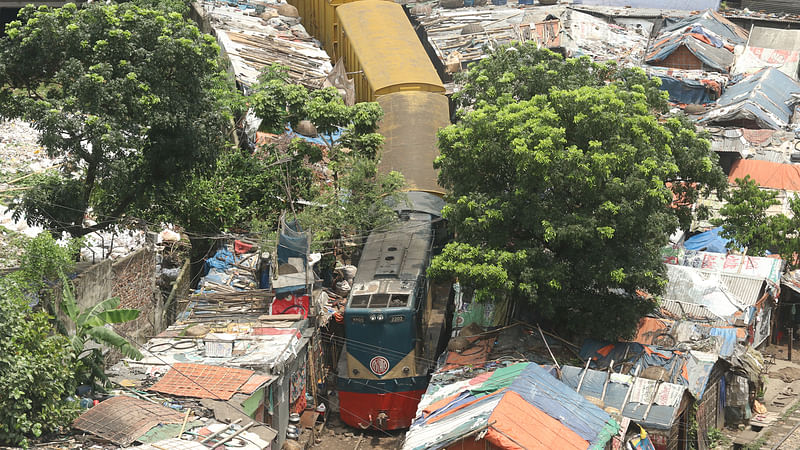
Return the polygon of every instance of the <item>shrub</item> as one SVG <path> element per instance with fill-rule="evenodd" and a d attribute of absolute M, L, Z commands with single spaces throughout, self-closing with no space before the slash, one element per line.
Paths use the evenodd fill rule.
<path fill-rule="evenodd" d="M 78 411 L 75 403 L 65 400 L 65 396 L 74 391 L 73 376 L 70 362 L 72 358 L 66 337 L 54 333 L 47 313 L 42 311 L 35 312 L 31 310 L 26 295 L 17 284 L 7 277 L 0 279 L 0 393 L 0 445 L 28 446 L 28 437 L 38 437 L 68 424 Z"/>

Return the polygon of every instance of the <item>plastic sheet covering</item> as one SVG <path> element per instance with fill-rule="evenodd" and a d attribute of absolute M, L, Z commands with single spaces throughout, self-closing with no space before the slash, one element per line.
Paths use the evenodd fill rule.
<path fill-rule="evenodd" d="M 636 379 L 636 383 L 632 387 L 633 379 L 630 375 L 613 374 L 609 377 L 607 372 L 588 369 L 579 393 L 597 403 L 602 396 L 602 390 L 607 378 L 609 381 L 606 387 L 605 396 L 602 403 L 602 407 L 621 411 L 623 416 L 636 421 L 649 428 L 665 430 L 671 428 L 686 387 L 680 384 L 667 383 L 641 378 Z M 568 366 L 562 366 L 562 380 L 569 388 L 576 389 L 584 370 L 578 367 Z M 631 395 L 626 404 L 622 404 L 630 389 Z M 649 405 L 650 410 L 645 417 Z"/>
<path fill-rule="evenodd" d="M 310 235 L 302 230 L 299 224 L 295 221 L 287 221 L 284 216 L 281 219 L 282 224 L 278 241 L 278 261 L 281 265 L 289 263 L 289 258 L 301 258 L 304 263 L 306 262 L 310 244 Z M 296 268 L 301 271 L 305 269 L 305 266 Z"/>
<path fill-rule="evenodd" d="M 728 381 L 726 388 L 726 402 L 725 406 L 737 407 L 746 406 L 749 400 L 749 392 L 748 379 L 745 377 L 734 375 L 730 375 Z"/>
<path fill-rule="evenodd" d="M 607 436 L 597 433 L 601 430 L 605 430 L 608 423 L 613 423 L 618 426 L 606 412 L 594 406 L 557 379 L 551 376 L 543 369 L 536 364 L 530 363 L 509 388 L 520 394 L 525 400 L 553 417 L 557 418 L 564 424 L 590 443 L 607 442 L 615 431 Z"/>
<path fill-rule="evenodd" d="M 727 72 L 734 61 L 734 54 L 726 48 L 719 48 L 701 41 L 690 35 L 679 35 L 661 39 L 656 39 L 654 45 L 650 48 L 646 57 L 646 62 L 649 64 L 659 65 L 658 63 L 664 60 L 677 50 L 680 46 L 684 46 L 698 59 L 708 66 L 719 71 Z"/>
<path fill-rule="evenodd" d="M 742 302 L 724 289 L 718 274 L 702 274 L 695 269 L 681 266 L 667 265 L 668 285 L 664 297 L 670 300 L 703 305 L 716 316 L 723 317 L 729 317 L 744 309 Z"/>
<path fill-rule="evenodd" d="M 662 257 L 665 264 L 697 268 L 709 273 L 717 272 L 727 274 L 744 276 L 754 278 L 763 278 L 778 284 L 781 276 L 783 263 L 781 259 L 730 254 L 726 255 L 717 253 L 688 250 L 682 247 L 668 247 L 662 248 Z"/>
<path fill-rule="evenodd" d="M 733 73 L 737 74 L 748 73 L 754 73 L 765 67 L 777 67 L 780 71 L 797 80 L 798 70 L 798 63 L 800 59 L 800 30 L 785 30 L 774 28 L 757 26 L 752 29 L 747 45 L 737 57 Z"/>
<path fill-rule="evenodd" d="M 483 437 L 488 443 L 501 448 L 560 448 L 570 449 L 603 448 L 620 427 L 607 413 L 590 402 L 553 376 L 550 372 L 534 363 L 518 363 L 456 383 L 445 383 L 448 371 L 436 373 L 418 408 L 417 417 L 406 436 L 403 449 L 441 448 L 458 441 L 471 431 L 478 430 L 494 422 Z"/>
<path fill-rule="evenodd" d="M 727 357 L 732 355 L 735 349 L 737 342 L 737 330 L 734 328 L 713 328 L 709 331 L 711 336 L 718 336 L 722 338 L 722 345 L 720 349 L 720 356 Z"/>
<path fill-rule="evenodd" d="M 717 227 L 691 237 L 684 242 L 684 247 L 689 250 L 707 251 L 717 253 L 727 253 L 728 249 L 726 247 L 727 243 L 731 241 L 722 237 L 718 234 L 724 229 L 721 227 Z"/>
<path fill-rule="evenodd" d="M 707 88 L 703 83 L 693 80 L 682 80 L 667 76 L 659 76 L 661 83 L 660 89 L 669 93 L 669 100 L 677 103 L 696 104 L 702 104 L 712 102 Z"/>
<path fill-rule="evenodd" d="M 667 372 L 670 382 L 686 386 L 694 397 L 699 400 L 703 396 L 710 372 L 718 359 L 718 355 L 713 353 L 707 353 L 694 350 L 677 352 L 670 351 L 659 347 L 636 344 L 640 348 L 639 352 L 630 351 L 626 362 L 632 362 L 634 367 L 639 366 L 641 370 L 654 366 L 663 368 Z M 580 354 L 582 359 L 596 358 L 594 366 L 607 367 L 606 359 L 614 359 L 616 365 L 623 360 L 623 353 L 618 350 L 632 344 L 628 343 L 609 344 L 587 339 L 581 349 Z M 601 356 L 605 353 L 607 355 L 617 355 L 618 359 L 607 356 Z"/>

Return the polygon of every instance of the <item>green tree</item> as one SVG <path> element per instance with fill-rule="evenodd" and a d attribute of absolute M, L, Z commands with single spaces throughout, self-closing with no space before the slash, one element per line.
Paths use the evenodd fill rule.
<path fill-rule="evenodd" d="M 720 236 L 730 240 L 727 246 L 734 249 L 746 248 L 748 253 L 755 256 L 763 255 L 767 250 L 775 250 L 781 239 L 779 235 L 783 230 L 783 224 L 784 220 L 775 216 L 767 216 L 767 210 L 771 207 L 780 203 L 776 198 L 777 192 L 770 190 L 762 190 L 754 180 L 748 175 L 743 179 L 735 179 L 736 188 L 731 190 L 727 196 L 726 203 L 719 211 L 722 218 L 711 220 L 715 226 L 723 226 Z"/>
<path fill-rule="evenodd" d="M 313 204 L 297 212 L 292 204 L 285 205 L 287 210 L 295 211 L 303 227 L 314 231 L 318 240 L 335 241 L 368 231 L 394 217 L 391 211 L 381 200 L 387 195 L 396 195 L 405 183 L 400 173 L 380 174 L 377 169 L 383 137 L 376 131 L 383 112 L 377 103 L 360 103 L 348 107 L 334 87 L 311 91 L 302 86 L 289 83 L 284 67 L 272 66 L 264 72 L 251 100 L 256 115 L 264 120 L 263 129 L 282 133 L 287 123 L 294 127 L 302 120 L 309 120 L 314 124 L 325 146 L 314 145 L 298 138 L 289 145 L 289 156 L 303 159 L 308 164 L 325 163 L 333 175 L 333 184 L 305 181 L 300 184 L 306 190 L 303 199 Z M 292 187 L 294 194 L 286 193 L 288 197 L 298 198 L 297 192 L 305 192 Z M 329 137 L 337 132 L 342 134 L 336 143 Z"/>
<path fill-rule="evenodd" d="M 179 13 L 141 8 L 132 2 L 118 5 L 89 5 L 79 10 L 73 3 L 57 9 L 29 6 L 21 10 L 17 19 L 8 24 L 5 37 L 0 42 L 0 117 L 29 119 L 41 134 L 40 140 L 50 156 L 66 160 L 61 173 L 49 176 L 14 206 L 18 218 L 23 212 L 29 223 L 79 236 L 110 225 L 133 206 L 148 200 L 151 193 L 168 185 L 181 186 L 195 168 L 211 168 L 224 143 L 238 99 L 220 64 L 219 50 L 213 37 L 203 34 Z M 96 226 L 83 227 L 83 219 L 90 207 L 98 218 Z"/>
<path fill-rule="evenodd" d="M 789 201 L 790 214 L 767 214 L 769 207 L 781 204 L 777 197 L 777 191 L 760 188 L 756 182 L 747 175 L 742 179 L 735 179 L 736 187 L 727 193 L 725 205 L 720 209 L 720 217 L 711 221 L 716 225 L 724 227 L 720 235 L 729 240 L 728 248 L 743 249 L 748 255 L 759 256 L 774 253 L 781 255 L 789 267 L 796 268 L 800 265 L 796 254 L 800 251 L 800 199 L 792 196 Z"/>
<path fill-rule="evenodd" d="M 613 339 L 631 334 L 639 318 L 656 305 L 640 292 L 660 295 L 665 284 L 659 251 L 677 227 L 690 223 L 692 199 L 713 189 L 723 190 L 727 182 L 707 141 L 700 138 L 685 118 L 658 119 L 653 113 L 664 110 L 664 97 L 641 71 L 594 64 L 585 59 L 569 60 L 524 43 L 501 48 L 464 74 L 459 122 L 439 132 L 440 155 L 435 164 L 441 171 L 439 182 L 449 190 L 449 202 L 444 212 L 458 238 L 433 260 L 428 273 L 435 278 L 459 279 L 462 284 L 474 286 L 477 298 L 487 300 L 510 297 L 539 320 L 548 321 L 565 331 Z"/>
<path fill-rule="evenodd" d="M 53 333 L 48 314 L 43 311 L 34 311 L 29 307 L 26 293 L 6 278 L 0 278 L 0 388 L 4 394 L 0 398 L 0 445 L 27 446 L 27 439 L 55 431 L 68 424 L 74 418 L 77 409 L 75 404 L 64 399 L 75 389 L 71 362 L 72 357 L 67 340 L 63 335 Z"/>

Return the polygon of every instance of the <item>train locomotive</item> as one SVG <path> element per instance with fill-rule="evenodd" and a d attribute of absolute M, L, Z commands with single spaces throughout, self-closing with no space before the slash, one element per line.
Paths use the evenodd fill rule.
<path fill-rule="evenodd" d="M 362 428 L 398 429 L 408 427 L 416 413 L 417 405 L 427 386 L 428 372 L 432 367 L 433 348 L 439 343 L 435 340 L 437 322 L 430 320 L 435 293 L 430 287 L 425 275 L 438 227 L 443 202 L 440 197 L 424 192 L 408 193 L 408 203 L 395 206 L 401 219 L 384 229 L 370 233 L 363 250 L 358 269 L 344 313 L 345 342 L 338 366 L 337 386 L 339 394 L 340 416 L 345 423 Z"/>
<path fill-rule="evenodd" d="M 334 61 L 342 57 L 348 73 L 353 74 L 357 101 L 377 101 L 385 111 L 379 130 L 385 137 L 379 168 L 383 172 L 397 171 L 403 174 L 410 189 L 407 204 L 395 206 L 401 220 L 389 228 L 372 232 L 365 245 L 345 312 L 345 343 L 337 369 L 340 416 L 345 423 L 359 428 L 401 429 L 411 425 L 420 397 L 425 390 L 440 336 L 436 328 L 443 323 L 447 296 L 445 288 L 431 287 L 425 277 L 434 241 L 441 234 L 436 226 L 441 223 L 442 192 L 432 163 L 438 154 L 436 143 L 438 130 L 450 124 L 450 109 L 444 86 L 401 5 L 382 0 L 289 0 L 299 11 L 309 32 L 319 39 Z"/>

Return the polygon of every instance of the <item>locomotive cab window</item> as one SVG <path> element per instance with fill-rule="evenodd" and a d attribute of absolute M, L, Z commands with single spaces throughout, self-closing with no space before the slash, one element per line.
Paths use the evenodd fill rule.
<path fill-rule="evenodd" d="M 400 294 L 392 294 L 389 301 L 389 307 L 403 307 L 407 306 L 408 302 L 408 295 Z"/>
<path fill-rule="evenodd" d="M 370 295 L 354 295 L 351 300 L 350 307 L 357 308 L 366 308 L 369 302 Z"/>

